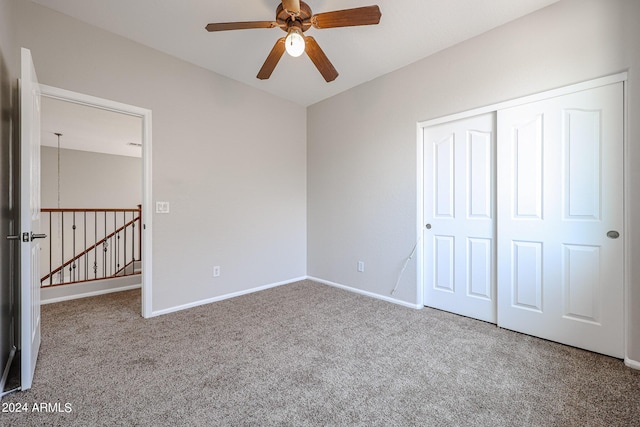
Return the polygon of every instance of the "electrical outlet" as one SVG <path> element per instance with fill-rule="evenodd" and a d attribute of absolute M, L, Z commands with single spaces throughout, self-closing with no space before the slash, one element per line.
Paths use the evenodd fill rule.
<path fill-rule="evenodd" d="M 358 272 L 364 272 L 364 270 L 365 266 L 363 261 L 358 261 L 358 265 L 357 266 Z"/>
<path fill-rule="evenodd" d="M 219 266 L 214 266 L 213 269 L 213 278 L 220 277 L 221 271 L 221 267 Z"/>

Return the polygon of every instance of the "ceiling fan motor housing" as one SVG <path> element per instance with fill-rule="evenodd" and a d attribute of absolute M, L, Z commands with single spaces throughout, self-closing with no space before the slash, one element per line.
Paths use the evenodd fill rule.
<path fill-rule="evenodd" d="M 308 30 L 312 26 L 311 21 L 312 12 L 310 7 L 305 2 L 300 2 L 300 11 L 297 16 L 293 16 L 283 7 L 282 3 L 278 5 L 276 12 L 276 21 L 282 30 L 287 32 L 291 25 L 298 26 L 303 32 Z"/>

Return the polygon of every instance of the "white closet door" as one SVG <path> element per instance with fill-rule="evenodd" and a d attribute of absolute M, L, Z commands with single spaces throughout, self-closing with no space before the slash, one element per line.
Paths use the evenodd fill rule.
<path fill-rule="evenodd" d="M 498 238 L 498 326 L 616 357 L 623 357 L 623 83 L 611 85 L 498 111 Z"/>
<path fill-rule="evenodd" d="M 491 113 L 427 128 L 423 131 L 424 174 L 424 205 L 423 252 L 425 305 L 467 316 L 495 323 L 494 218 L 495 214 L 494 199 L 495 114 Z"/>

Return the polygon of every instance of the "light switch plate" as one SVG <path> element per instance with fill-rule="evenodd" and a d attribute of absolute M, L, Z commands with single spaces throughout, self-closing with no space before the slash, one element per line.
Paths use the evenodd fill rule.
<path fill-rule="evenodd" d="M 168 214 L 170 211 L 170 206 L 169 202 L 165 202 L 157 201 L 156 204 L 156 213 L 163 214 Z"/>

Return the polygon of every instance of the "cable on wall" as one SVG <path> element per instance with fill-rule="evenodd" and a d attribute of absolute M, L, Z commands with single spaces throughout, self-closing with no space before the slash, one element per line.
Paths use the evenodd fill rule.
<path fill-rule="evenodd" d="M 423 236 L 419 236 L 410 254 L 407 259 L 406 259 L 402 268 L 399 274 L 396 282 L 394 287 L 391 292 L 391 295 L 394 295 L 397 290 L 398 287 L 402 276 L 408 264 L 416 253 L 418 245 L 421 241 Z"/>

